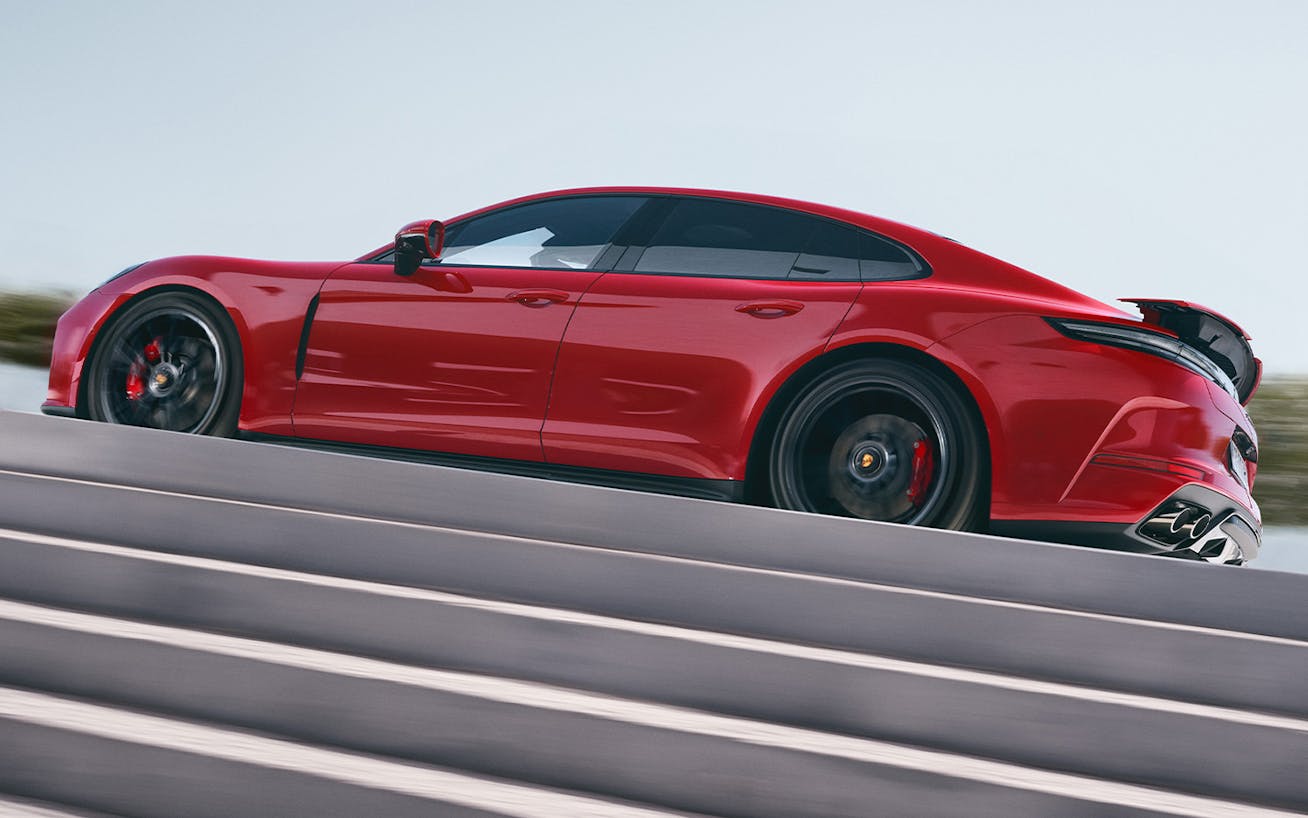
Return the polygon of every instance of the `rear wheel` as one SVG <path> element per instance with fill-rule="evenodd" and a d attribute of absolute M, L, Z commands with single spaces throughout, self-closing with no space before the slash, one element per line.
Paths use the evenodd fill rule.
<path fill-rule="evenodd" d="M 896 359 L 854 361 L 837 367 L 806 388 L 785 411 L 771 445 L 769 475 L 775 505 L 782 508 L 948 529 L 977 530 L 983 522 L 988 464 L 983 433 L 971 410 L 952 386 L 927 368 Z"/>
<path fill-rule="evenodd" d="M 230 436 L 236 429 L 242 379 L 238 340 L 226 313 L 201 296 L 180 292 L 167 292 L 145 298 L 126 307 L 97 345 L 87 385 L 88 413 L 92 420 L 188 433 Z"/>

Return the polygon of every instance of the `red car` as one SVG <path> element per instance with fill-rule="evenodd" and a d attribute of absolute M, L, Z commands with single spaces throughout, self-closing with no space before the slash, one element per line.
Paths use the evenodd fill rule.
<path fill-rule="evenodd" d="M 940 528 L 963 529 L 1236 563 L 1256 556 L 1262 523 L 1250 490 L 1257 464 L 1256 435 L 1245 410 L 1262 368 L 1240 327 L 1213 311 L 1183 301 L 1135 298 L 1143 320 L 936 234 L 856 212 L 773 197 L 688 189 L 596 188 L 547 193 L 498 204 L 450 220 L 415 222 L 388 244 L 347 263 L 298 263 L 181 256 L 137 264 L 95 289 L 59 321 L 45 413 L 186 432 L 312 442 L 353 451 L 418 452 L 434 461 Z"/>

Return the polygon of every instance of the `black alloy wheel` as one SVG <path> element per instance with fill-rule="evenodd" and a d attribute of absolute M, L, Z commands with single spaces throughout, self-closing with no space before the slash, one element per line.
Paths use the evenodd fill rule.
<path fill-rule="evenodd" d="M 988 460 L 983 432 L 972 410 L 949 382 L 924 367 L 899 359 L 868 359 L 839 365 L 802 391 L 784 413 L 773 439 L 769 461 L 769 475 L 774 503 L 781 508 L 880 521 L 959 530 L 979 530 L 986 507 Z"/>
<path fill-rule="evenodd" d="M 85 395 L 91 420 L 187 433 L 230 436 L 236 429 L 243 380 L 239 343 L 227 314 L 200 295 L 174 291 L 146 297 L 127 306 L 97 342 Z"/>

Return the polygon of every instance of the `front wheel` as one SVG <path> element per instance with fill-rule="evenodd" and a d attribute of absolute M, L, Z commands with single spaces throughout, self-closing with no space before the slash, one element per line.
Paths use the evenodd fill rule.
<path fill-rule="evenodd" d="M 201 296 L 183 292 L 168 292 L 147 297 L 128 305 L 97 344 L 85 394 L 90 419 L 187 433 L 229 436 L 236 430 L 242 380 L 238 341 L 227 314 Z"/>
<path fill-rule="evenodd" d="M 834 368 L 801 392 L 784 413 L 772 442 L 769 461 L 769 478 L 775 505 L 783 508 L 873 520 L 960 530 L 978 530 L 983 522 L 988 461 L 983 433 L 972 411 L 952 386 L 931 370 L 896 358 L 854 361 Z"/>

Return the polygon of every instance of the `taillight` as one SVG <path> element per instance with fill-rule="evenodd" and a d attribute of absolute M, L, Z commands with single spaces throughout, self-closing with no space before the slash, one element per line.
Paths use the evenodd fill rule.
<path fill-rule="evenodd" d="M 1239 404 L 1240 398 L 1239 393 L 1230 378 L 1216 363 L 1194 348 L 1173 336 L 1140 327 L 1119 324 L 1057 318 L 1045 318 L 1047 322 L 1062 334 L 1073 339 L 1134 350 L 1164 358 L 1208 379 L 1223 389 Z"/>

